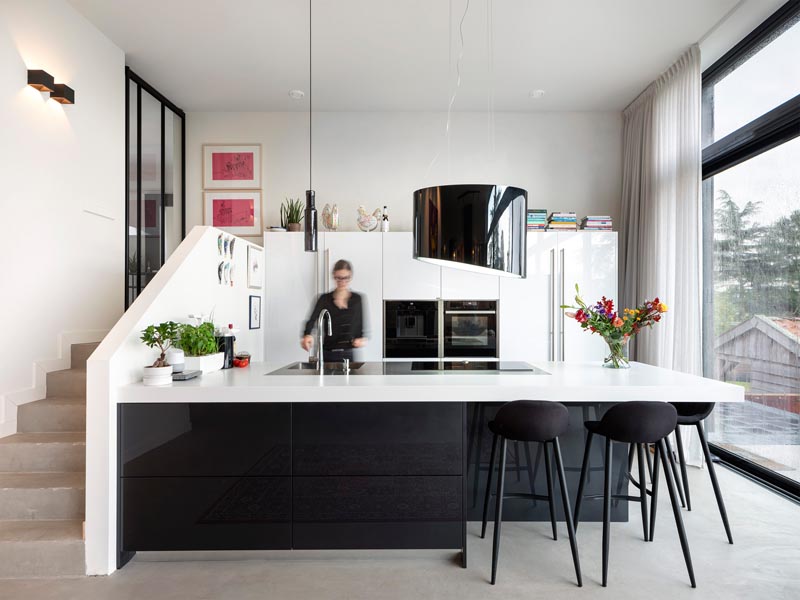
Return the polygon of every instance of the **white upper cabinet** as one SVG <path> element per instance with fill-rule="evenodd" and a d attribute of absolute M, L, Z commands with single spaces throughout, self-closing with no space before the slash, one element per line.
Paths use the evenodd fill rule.
<path fill-rule="evenodd" d="M 555 314 L 553 307 L 555 300 L 554 276 L 557 250 L 557 234 L 549 232 L 536 232 L 527 234 L 527 277 L 522 279 L 501 277 L 499 281 L 500 296 L 498 305 L 499 313 L 498 320 L 500 355 L 501 360 L 515 360 L 529 362 L 555 360 Z"/>
<path fill-rule="evenodd" d="M 590 306 L 604 296 L 617 302 L 618 259 L 617 254 L 617 234 L 613 232 L 580 232 L 558 233 L 558 283 L 558 304 L 574 304 L 575 284 L 579 285 L 582 298 Z M 601 336 L 582 329 L 577 322 L 564 316 L 561 310 L 559 316 L 562 321 L 560 328 L 561 336 L 557 341 L 559 358 L 563 360 L 596 362 L 601 360 L 608 354 L 606 345 Z"/>
<path fill-rule="evenodd" d="M 499 298 L 499 276 L 476 273 L 462 269 L 443 266 L 441 270 L 441 298 L 449 300 L 495 300 Z"/>
<path fill-rule="evenodd" d="M 382 234 L 383 244 L 383 298 L 389 300 L 430 300 L 440 298 L 441 286 L 441 267 L 413 259 L 413 232 L 392 232 Z"/>
<path fill-rule="evenodd" d="M 317 293 L 316 284 L 318 255 L 304 252 L 304 234 L 291 232 L 266 232 L 264 236 L 265 267 L 263 320 L 265 353 L 265 360 L 272 363 L 287 364 L 308 359 L 308 353 L 300 347 L 303 326 L 315 302 Z"/>
<path fill-rule="evenodd" d="M 335 287 L 331 271 L 337 260 L 344 259 L 353 265 L 353 279 L 351 283 L 352 290 L 361 294 L 364 301 L 364 310 L 365 327 L 369 337 L 366 347 L 355 351 L 355 360 L 381 361 L 383 356 L 383 308 L 382 271 L 384 267 L 382 255 L 382 241 L 383 235 L 375 233 L 353 232 L 325 232 L 320 244 L 322 263 L 322 292 L 330 291 Z"/>

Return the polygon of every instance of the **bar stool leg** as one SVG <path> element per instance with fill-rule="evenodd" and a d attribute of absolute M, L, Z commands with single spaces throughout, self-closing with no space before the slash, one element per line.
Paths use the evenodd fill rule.
<path fill-rule="evenodd" d="M 688 476 L 681 433 L 681 426 L 677 425 L 675 430 L 676 442 L 678 453 L 684 492 L 685 495 L 686 507 L 688 511 L 692 511 L 688 480 Z"/>
<path fill-rule="evenodd" d="M 541 447 L 544 454 L 546 474 L 548 501 L 553 535 L 553 539 L 557 541 L 557 530 L 554 498 L 552 480 L 552 473 L 550 453 L 546 442 L 542 442 Z"/>
<path fill-rule="evenodd" d="M 529 487 L 531 495 L 535 495 L 535 476 L 533 466 L 533 464 L 529 442 L 524 442 L 524 447 L 526 458 L 527 469 L 529 481 Z M 536 500 L 534 497 L 533 502 L 534 506 L 536 506 Z"/>
<path fill-rule="evenodd" d="M 515 451 L 514 449 L 517 478 L 517 482 L 521 482 L 521 458 L 520 445 L 519 441 L 515 441 Z"/>
<path fill-rule="evenodd" d="M 649 541 L 648 528 L 649 523 L 648 520 L 647 493 L 646 485 L 643 483 L 645 480 L 645 470 L 644 459 L 643 444 L 635 444 L 636 448 L 638 463 L 639 479 L 641 483 L 639 486 L 642 520 L 644 541 Z"/>
<path fill-rule="evenodd" d="M 663 464 L 668 489 L 672 506 L 677 529 L 692 588 L 696 588 L 696 584 L 688 542 L 685 531 L 680 508 L 678 502 L 676 490 L 666 455 L 668 451 L 664 438 L 659 443 L 661 455 L 661 460 Z"/>
<path fill-rule="evenodd" d="M 650 520 L 650 530 L 649 541 L 652 542 L 654 538 L 654 534 L 658 499 L 659 481 L 659 458 L 660 454 L 658 444 L 655 447 L 654 463 L 655 461 L 652 483 L 652 494 Z M 645 444 L 645 451 L 649 453 L 649 444 Z"/>
<path fill-rule="evenodd" d="M 553 449 L 559 481 L 565 518 L 577 581 L 577 586 L 582 587 L 582 577 L 577 545 L 568 494 L 565 475 L 559 441 L 557 437 L 553 439 Z"/>
<path fill-rule="evenodd" d="M 650 477 L 651 482 L 653 481 L 654 471 L 654 467 L 652 457 L 650 451 L 650 444 L 646 444 L 645 447 L 646 460 L 648 469 L 648 473 Z"/>
<path fill-rule="evenodd" d="M 494 585 L 496 581 L 496 574 L 498 561 L 502 515 L 505 471 L 506 465 L 507 441 L 504 436 L 501 441 L 496 502 L 496 507 L 493 546 L 491 580 L 491 584 Z"/>
<path fill-rule="evenodd" d="M 708 467 L 710 477 L 720 513 L 729 543 L 734 544 L 726 510 L 717 479 L 713 462 L 712 463 L 710 452 L 702 425 L 699 421 L 696 425 Z"/>
<path fill-rule="evenodd" d="M 580 512 L 588 468 L 589 458 L 591 449 L 591 445 L 593 437 L 593 433 L 589 431 L 587 436 L 579 482 L 576 499 L 573 519 L 576 530 L 579 523 Z"/>
<path fill-rule="evenodd" d="M 607 587 L 610 532 L 611 485 L 612 473 L 612 442 L 610 438 L 606 438 L 605 450 L 604 481 L 603 524 L 602 549 L 602 586 Z"/>
<path fill-rule="evenodd" d="M 487 476 L 487 481 L 484 501 L 481 534 L 480 538 L 484 540 L 487 526 L 488 509 L 491 492 L 491 485 L 493 473 L 498 439 L 498 435 L 496 433 L 493 437 L 489 466 Z"/>
<path fill-rule="evenodd" d="M 674 454 L 671 444 L 667 436 L 664 440 L 667 449 L 669 464 L 673 478 L 680 500 L 682 506 L 686 508 L 686 504 L 682 487 L 679 481 L 678 470 L 675 463 Z"/>

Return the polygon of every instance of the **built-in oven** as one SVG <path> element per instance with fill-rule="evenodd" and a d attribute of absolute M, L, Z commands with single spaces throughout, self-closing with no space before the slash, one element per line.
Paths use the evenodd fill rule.
<path fill-rule="evenodd" d="M 487 357 L 494 358 L 498 357 L 497 322 L 497 302 L 493 300 L 481 300 L 477 301 L 463 300 L 448 300 L 443 302 L 442 329 L 443 358 L 466 357 Z"/>
<path fill-rule="evenodd" d="M 435 300 L 385 300 L 384 305 L 384 358 L 439 358 L 439 302 Z"/>

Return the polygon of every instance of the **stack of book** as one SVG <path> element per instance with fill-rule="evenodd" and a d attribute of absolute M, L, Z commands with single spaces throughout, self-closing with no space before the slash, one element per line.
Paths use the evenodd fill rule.
<path fill-rule="evenodd" d="M 548 230 L 564 230 L 573 231 L 577 230 L 577 217 L 575 212 L 554 212 L 550 215 L 547 227 Z"/>
<path fill-rule="evenodd" d="M 547 213 L 546 209 L 529 209 L 527 212 L 527 231 L 545 230 L 547 223 Z"/>
<path fill-rule="evenodd" d="M 581 229 L 592 231 L 612 231 L 612 220 L 610 216 L 596 216 L 588 215 L 582 220 Z"/>

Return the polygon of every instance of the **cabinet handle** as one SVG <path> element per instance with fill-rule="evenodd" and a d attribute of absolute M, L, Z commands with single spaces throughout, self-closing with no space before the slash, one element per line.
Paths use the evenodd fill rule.
<path fill-rule="evenodd" d="M 560 305 L 565 303 L 565 251 L 562 247 L 560 250 L 560 268 L 561 290 L 560 294 L 561 298 L 559 304 Z M 564 325 L 565 323 L 564 310 L 559 308 L 560 316 L 560 360 L 564 361 L 565 357 L 564 338 Z"/>
<path fill-rule="evenodd" d="M 555 360 L 555 312 L 556 308 L 555 295 L 555 249 L 550 249 L 550 280 L 549 284 L 550 292 L 550 300 L 549 305 L 550 309 L 549 314 L 549 334 L 550 338 L 549 357 L 550 362 Z"/>
<path fill-rule="evenodd" d="M 327 293 L 330 289 L 330 249 L 326 249 L 325 252 L 325 289 L 323 293 Z"/>

